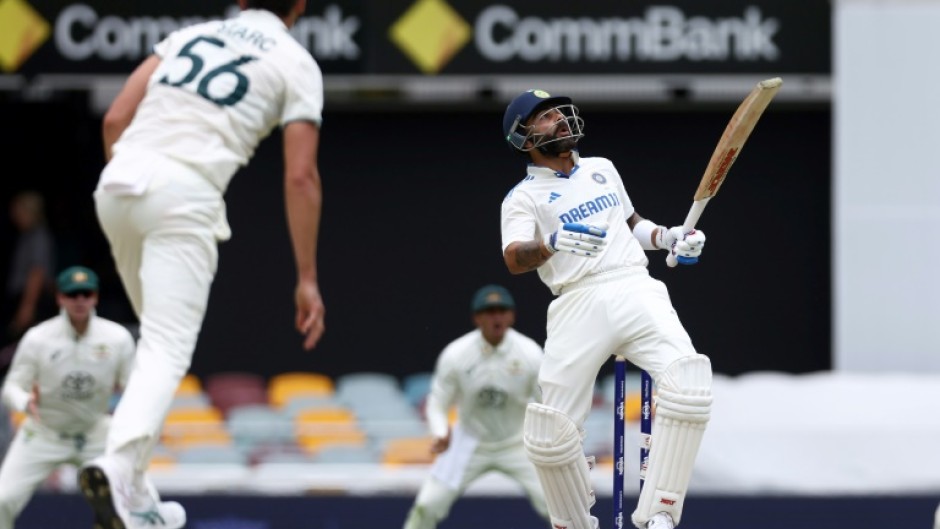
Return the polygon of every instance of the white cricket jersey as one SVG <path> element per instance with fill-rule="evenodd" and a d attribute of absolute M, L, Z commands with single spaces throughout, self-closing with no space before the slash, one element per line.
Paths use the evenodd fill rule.
<path fill-rule="evenodd" d="M 131 369 L 136 344 L 129 331 L 117 323 L 92 315 L 86 333 L 79 338 L 64 311 L 57 316 L 38 324 L 25 333 L 18 345 L 2 390 L 3 401 L 10 409 L 25 412 L 34 383 L 39 387 L 38 419 L 44 426 L 64 434 L 75 434 L 88 432 L 108 410 L 115 389 L 124 387 Z"/>
<path fill-rule="evenodd" d="M 557 296 L 563 286 L 589 275 L 625 267 L 647 267 L 648 259 L 626 222 L 635 211 L 626 191 L 620 175 L 610 160 L 599 157 L 579 157 L 577 152 L 572 152 L 575 167 L 569 176 L 544 167 L 529 164 L 527 176 L 509 192 L 502 204 L 501 217 L 502 247 L 504 252 L 511 243 L 538 240 L 555 231 L 561 223 L 608 224 L 607 245 L 597 258 L 588 258 L 558 252 L 537 270 L 541 279 Z"/>
<path fill-rule="evenodd" d="M 161 63 L 149 80 L 147 94 L 139 106 L 132 122 L 114 146 L 114 152 L 145 150 L 159 153 L 198 168 L 223 194 L 237 169 L 248 162 L 257 146 L 276 126 L 300 120 L 321 124 L 323 101 L 322 74 L 313 57 L 292 37 L 284 23 L 274 14 L 265 10 L 245 10 L 233 19 L 206 22 L 177 30 L 155 46 L 154 52 L 161 57 Z"/>
<path fill-rule="evenodd" d="M 458 420 L 462 428 L 483 443 L 494 443 L 521 436 L 526 405 L 538 400 L 538 373 L 543 354 L 542 348 L 532 339 L 510 328 L 506 333 L 502 342 L 495 348 L 486 341 L 478 328 L 447 344 L 438 358 L 426 407 L 426 413 L 432 436 L 444 438 L 448 431 L 448 410 L 456 403 Z"/>

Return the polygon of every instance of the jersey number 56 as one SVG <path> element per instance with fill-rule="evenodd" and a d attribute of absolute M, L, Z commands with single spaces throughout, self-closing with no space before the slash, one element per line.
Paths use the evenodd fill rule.
<path fill-rule="evenodd" d="M 246 55 L 211 69 L 204 72 L 205 60 L 203 56 L 193 50 L 200 42 L 221 48 L 225 47 L 224 41 L 213 37 L 199 36 L 186 44 L 179 52 L 177 59 L 183 58 L 191 61 L 190 70 L 181 79 L 174 81 L 167 75 L 160 79 L 160 83 L 176 87 L 180 87 L 196 82 L 196 93 L 202 97 L 219 105 L 224 106 L 234 105 L 244 97 L 249 88 L 249 79 L 237 69 L 240 66 L 257 58 Z M 220 96 L 214 96 L 209 93 L 209 85 L 221 75 L 232 75 L 235 79 L 234 85 L 227 94 Z"/>

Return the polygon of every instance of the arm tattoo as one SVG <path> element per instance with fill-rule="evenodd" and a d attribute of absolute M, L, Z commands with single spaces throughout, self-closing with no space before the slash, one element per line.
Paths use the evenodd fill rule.
<path fill-rule="evenodd" d="M 518 266 L 524 268 L 528 271 L 534 270 L 546 262 L 550 256 L 545 256 L 541 249 L 541 242 L 537 240 L 533 240 L 519 244 L 515 250 L 515 261 Z"/>

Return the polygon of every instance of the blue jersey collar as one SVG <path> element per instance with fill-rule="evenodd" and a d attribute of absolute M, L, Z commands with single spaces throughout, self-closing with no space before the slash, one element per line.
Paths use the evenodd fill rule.
<path fill-rule="evenodd" d="M 570 178 L 579 168 L 579 163 L 580 157 L 578 151 L 574 150 L 572 153 L 572 158 L 575 164 L 571 172 L 567 174 L 563 172 L 557 171 L 547 167 L 535 165 L 534 163 L 530 163 L 527 168 L 528 174 L 536 177 L 555 178 Z"/>

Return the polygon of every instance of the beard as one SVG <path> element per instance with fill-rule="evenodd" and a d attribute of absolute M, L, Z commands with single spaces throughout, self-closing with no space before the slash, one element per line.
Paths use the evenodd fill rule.
<path fill-rule="evenodd" d="M 546 155 L 556 157 L 568 153 L 573 150 L 576 146 L 578 138 L 571 136 L 558 136 L 556 132 L 555 137 L 548 142 L 538 147 L 539 151 Z"/>

